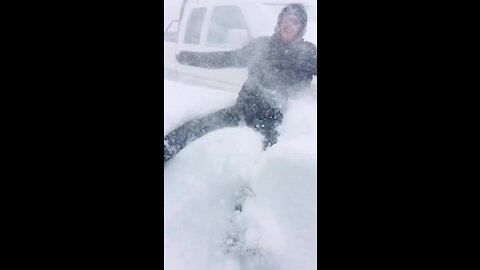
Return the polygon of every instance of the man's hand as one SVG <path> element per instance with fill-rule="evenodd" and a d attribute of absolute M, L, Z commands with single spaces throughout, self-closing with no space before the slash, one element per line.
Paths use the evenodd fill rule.
<path fill-rule="evenodd" d="M 180 53 L 176 55 L 176 60 L 177 58 L 178 63 L 182 64 L 186 64 L 187 62 L 187 60 L 186 53 L 182 51 Z"/>

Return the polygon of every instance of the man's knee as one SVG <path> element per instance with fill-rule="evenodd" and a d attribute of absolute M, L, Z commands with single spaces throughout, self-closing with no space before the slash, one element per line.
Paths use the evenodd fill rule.
<path fill-rule="evenodd" d="M 276 109 L 270 109 L 267 114 L 267 118 L 272 124 L 275 127 L 279 126 L 283 120 L 283 115 L 280 110 Z"/>

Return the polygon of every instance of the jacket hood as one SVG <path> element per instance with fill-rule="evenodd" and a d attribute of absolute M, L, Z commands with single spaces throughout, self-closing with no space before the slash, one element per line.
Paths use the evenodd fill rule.
<path fill-rule="evenodd" d="M 308 18 L 306 11 L 303 5 L 301 4 L 290 4 L 283 8 L 278 17 L 277 24 L 275 28 L 275 34 L 278 34 L 280 30 L 280 24 L 283 18 L 288 14 L 292 14 L 296 16 L 300 21 L 302 25 L 298 36 L 297 39 L 299 39 L 303 37 L 306 31 L 306 29 Z"/>

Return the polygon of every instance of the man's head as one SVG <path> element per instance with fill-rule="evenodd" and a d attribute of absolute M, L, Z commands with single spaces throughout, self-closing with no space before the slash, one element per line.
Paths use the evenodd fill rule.
<path fill-rule="evenodd" d="M 300 4 L 290 4 L 283 9 L 279 15 L 277 24 L 276 28 L 276 32 L 280 34 L 280 39 L 285 43 L 289 43 L 300 38 L 302 38 L 305 33 L 308 18 L 304 6 Z"/>

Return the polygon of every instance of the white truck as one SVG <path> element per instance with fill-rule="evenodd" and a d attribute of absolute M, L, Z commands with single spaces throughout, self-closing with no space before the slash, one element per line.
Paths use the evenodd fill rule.
<path fill-rule="evenodd" d="M 179 64 L 176 60 L 176 56 L 181 50 L 202 52 L 234 50 L 240 48 L 252 39 L 261 36 L 271 36 L 274 31 L 278 15 L 283 7 L 290 3 L 302 3 L 306 6 L 309 19 L 305 39 L 316 44 L 316 9 L 310 7 L 309 3 L 317 1 L 286 0 L 282 1 L 252 0 L 184 0 L 181 7 L 180 18 L 169 23 L 164 32 L 164 78 L 179 80 L 189 83 L 238 92 L 247 77 L 247 68 L 208 69 Z M 311 84 L 316 85 L 316 76 Z"/>

